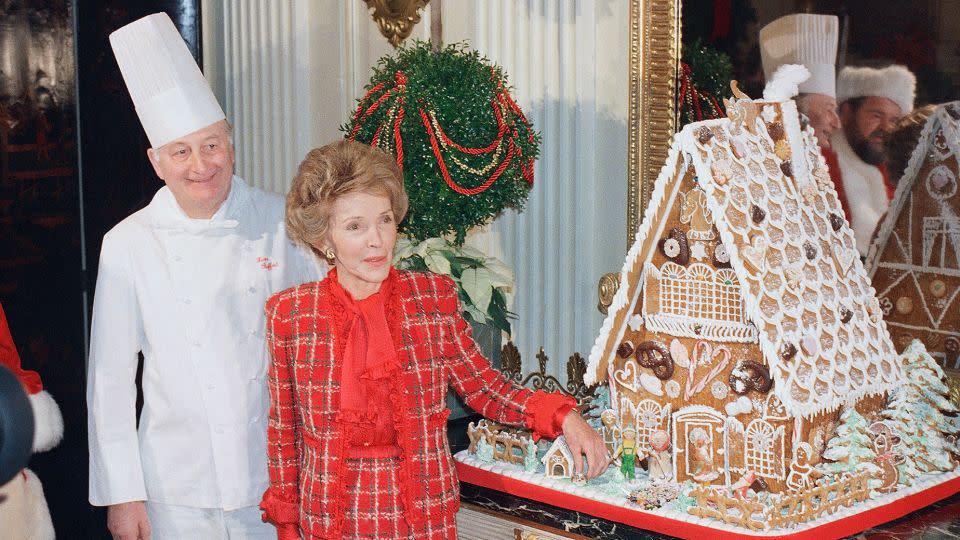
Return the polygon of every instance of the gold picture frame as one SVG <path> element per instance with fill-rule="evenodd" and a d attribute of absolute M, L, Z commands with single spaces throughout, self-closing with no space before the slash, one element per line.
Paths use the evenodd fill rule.
<path fill-rule="evenodd" d="M 629 18 L 628 158 L 627 219 L 627 250 L 631 245 L 652 192 L 655 181 L 667 157 L 670 142 L 678 124 L 675 95 L 676 83 L 680 65 L 681 11 L 681 0 L 631 0 Z"/>
<path fill-rule="evenodd" d="M 672 136 L 676 131 L 678 123 L 675 94 L 680 65 L 681 45 L 681 0 L 630 0 L 629 12 L 628 87 L 628 138 L 627 167 L 626 250 L 630 249 L 642 220 L 644 211 L 649 201 L 658 175 L 667 157 Z M 601 276 L 598 285 L 598 310 L 605 315 L 619 285 L 619 273 L 611 273 Z"/>

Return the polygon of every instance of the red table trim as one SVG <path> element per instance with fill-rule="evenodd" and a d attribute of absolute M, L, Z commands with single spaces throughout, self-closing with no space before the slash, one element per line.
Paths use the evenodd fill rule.
<path fill-rule="evenodd" d="M 809 539 L 837 538 L 855 534 L 874 526 L 896 519 L 954 494 L 960 491 L 960 477 L 955 478 L 855 515 L 798 532 L 785 532 L 780 535 L 767 533 L 732 532 L 652 514 L 581 497 L 494 473 L 456 461 L 456 465 L 460 481 L 584 513 L 597 517 L 661 533 L 684 538 L 701 537 L 716 538 L 719 532 L 725 538 L 752 539 L 763 538 L 796 540 Z"/>

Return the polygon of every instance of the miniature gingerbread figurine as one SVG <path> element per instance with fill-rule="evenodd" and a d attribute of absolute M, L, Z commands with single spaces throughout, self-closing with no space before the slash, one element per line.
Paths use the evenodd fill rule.
<path fill-rule="evenodd" d="M 802 491 L 813 487 L 815 479 L 823 475 L 814 466 L 810 461 L 810 457 L 813 451 L 811 446 L 805 442 L 801 442 L 796 446 L 794 459 L 790 465 L 790 471 L 787 477 L 786 482 L 788 488 L 793 491 Z"/>
<path fill-rule="evenodd" d="M 752 471 L 747 471 L 740 479 L 731 486 L 731 490 L 733 491 L 734 497 L 742 500 L 746 499 L 747 491 L 757 478 L 756 474 Z"/>
<path fill-rule="evenodd" d="M 615 455 L 621 436 L 621 429 L 617 421 L 616 412 L 612 409 L 606 409 L 601 414 L 601 420 L 602 424 L 600 432 L 608 451 L 611 455 Z"/>
<path fill-rule="evenodd" d="M 628 428 L 623 430 L 622 434 L 623 438 L 619 452 L 621 455 L 621 471 L 625 478 L 635 480 L 635 464 L 637 451 L 636 446 L 636 432 L 633 428 Z"/>
<path fill-rule="evenodd" d="M 672 457 L 669 448 L 670 438 L 666 431 L 662 430 L 656 430 L 651 433 L 650 440 L 651 452 L 647 455 L 648 469 L 648 475 L 652 481 L 667 481 L 672 480 L 673 476 L 672 467 Z"/>
<path fill-rule="evenodd" d="M 888 493 L 896 490 L 899 479 L 898 465 L 904 462 L 904 456 L 893 452 L 893 447 L 900 443 L 900 437 L 894 434 L 888 425 L 881 422 L 876 422 L 870 426 L 869 430 L 874 436 L 874 449 L 877 456 L 873 461 L 882 469 L 879 478 L 883 484 L 876 490 L 882 493 Z"/>
<path fill-rule="evenodd" d="M 715 469 L 713 455 L 708 434 L 701 428 L 696 428 L 691 433 L 688 441 L 691 446 L 693 469 L 692 467 L 693 479 L 699 481 L 710 481 L 717 477 L 718 473 Z"/>

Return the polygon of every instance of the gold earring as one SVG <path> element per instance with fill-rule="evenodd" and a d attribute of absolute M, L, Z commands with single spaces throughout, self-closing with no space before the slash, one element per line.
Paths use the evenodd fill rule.
<path fill-rule="evenodd" d="M 328 260 L 328 261 L 332 262 L 336 259 L 335 254 L 332 248 L 328 248 L 324 251 L 324 255 Z"/>

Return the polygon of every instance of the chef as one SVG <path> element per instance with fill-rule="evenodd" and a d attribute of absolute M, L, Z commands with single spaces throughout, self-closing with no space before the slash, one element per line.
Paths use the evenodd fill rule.
<path fill-rule="evenodd" d="M 176 538 L 273 538 L 275 529 L 262 523 L 256 506 L 267 485 L 266 446 L 267 393 L 264 303 L 268 296 L 289 286 L 322 277 L 314 258 L 291 243 L 284 231 L 284 199 L 254 188 L 233 174 L 234 156 L 230 124 L 169 16 L 159 12 L 124 26 L 109 36 L 116 59 L 151 146 L 146 154 L 163 184 L 148 206 L 126 218 L 104 236 L 97 279 L 88 366 L 89 498 L 92 505 L 108 507 L 108 526 L 115 539 Z M 138 352 L 143 354 L 143 406 L 138 420 L 136 414 Z"/>

